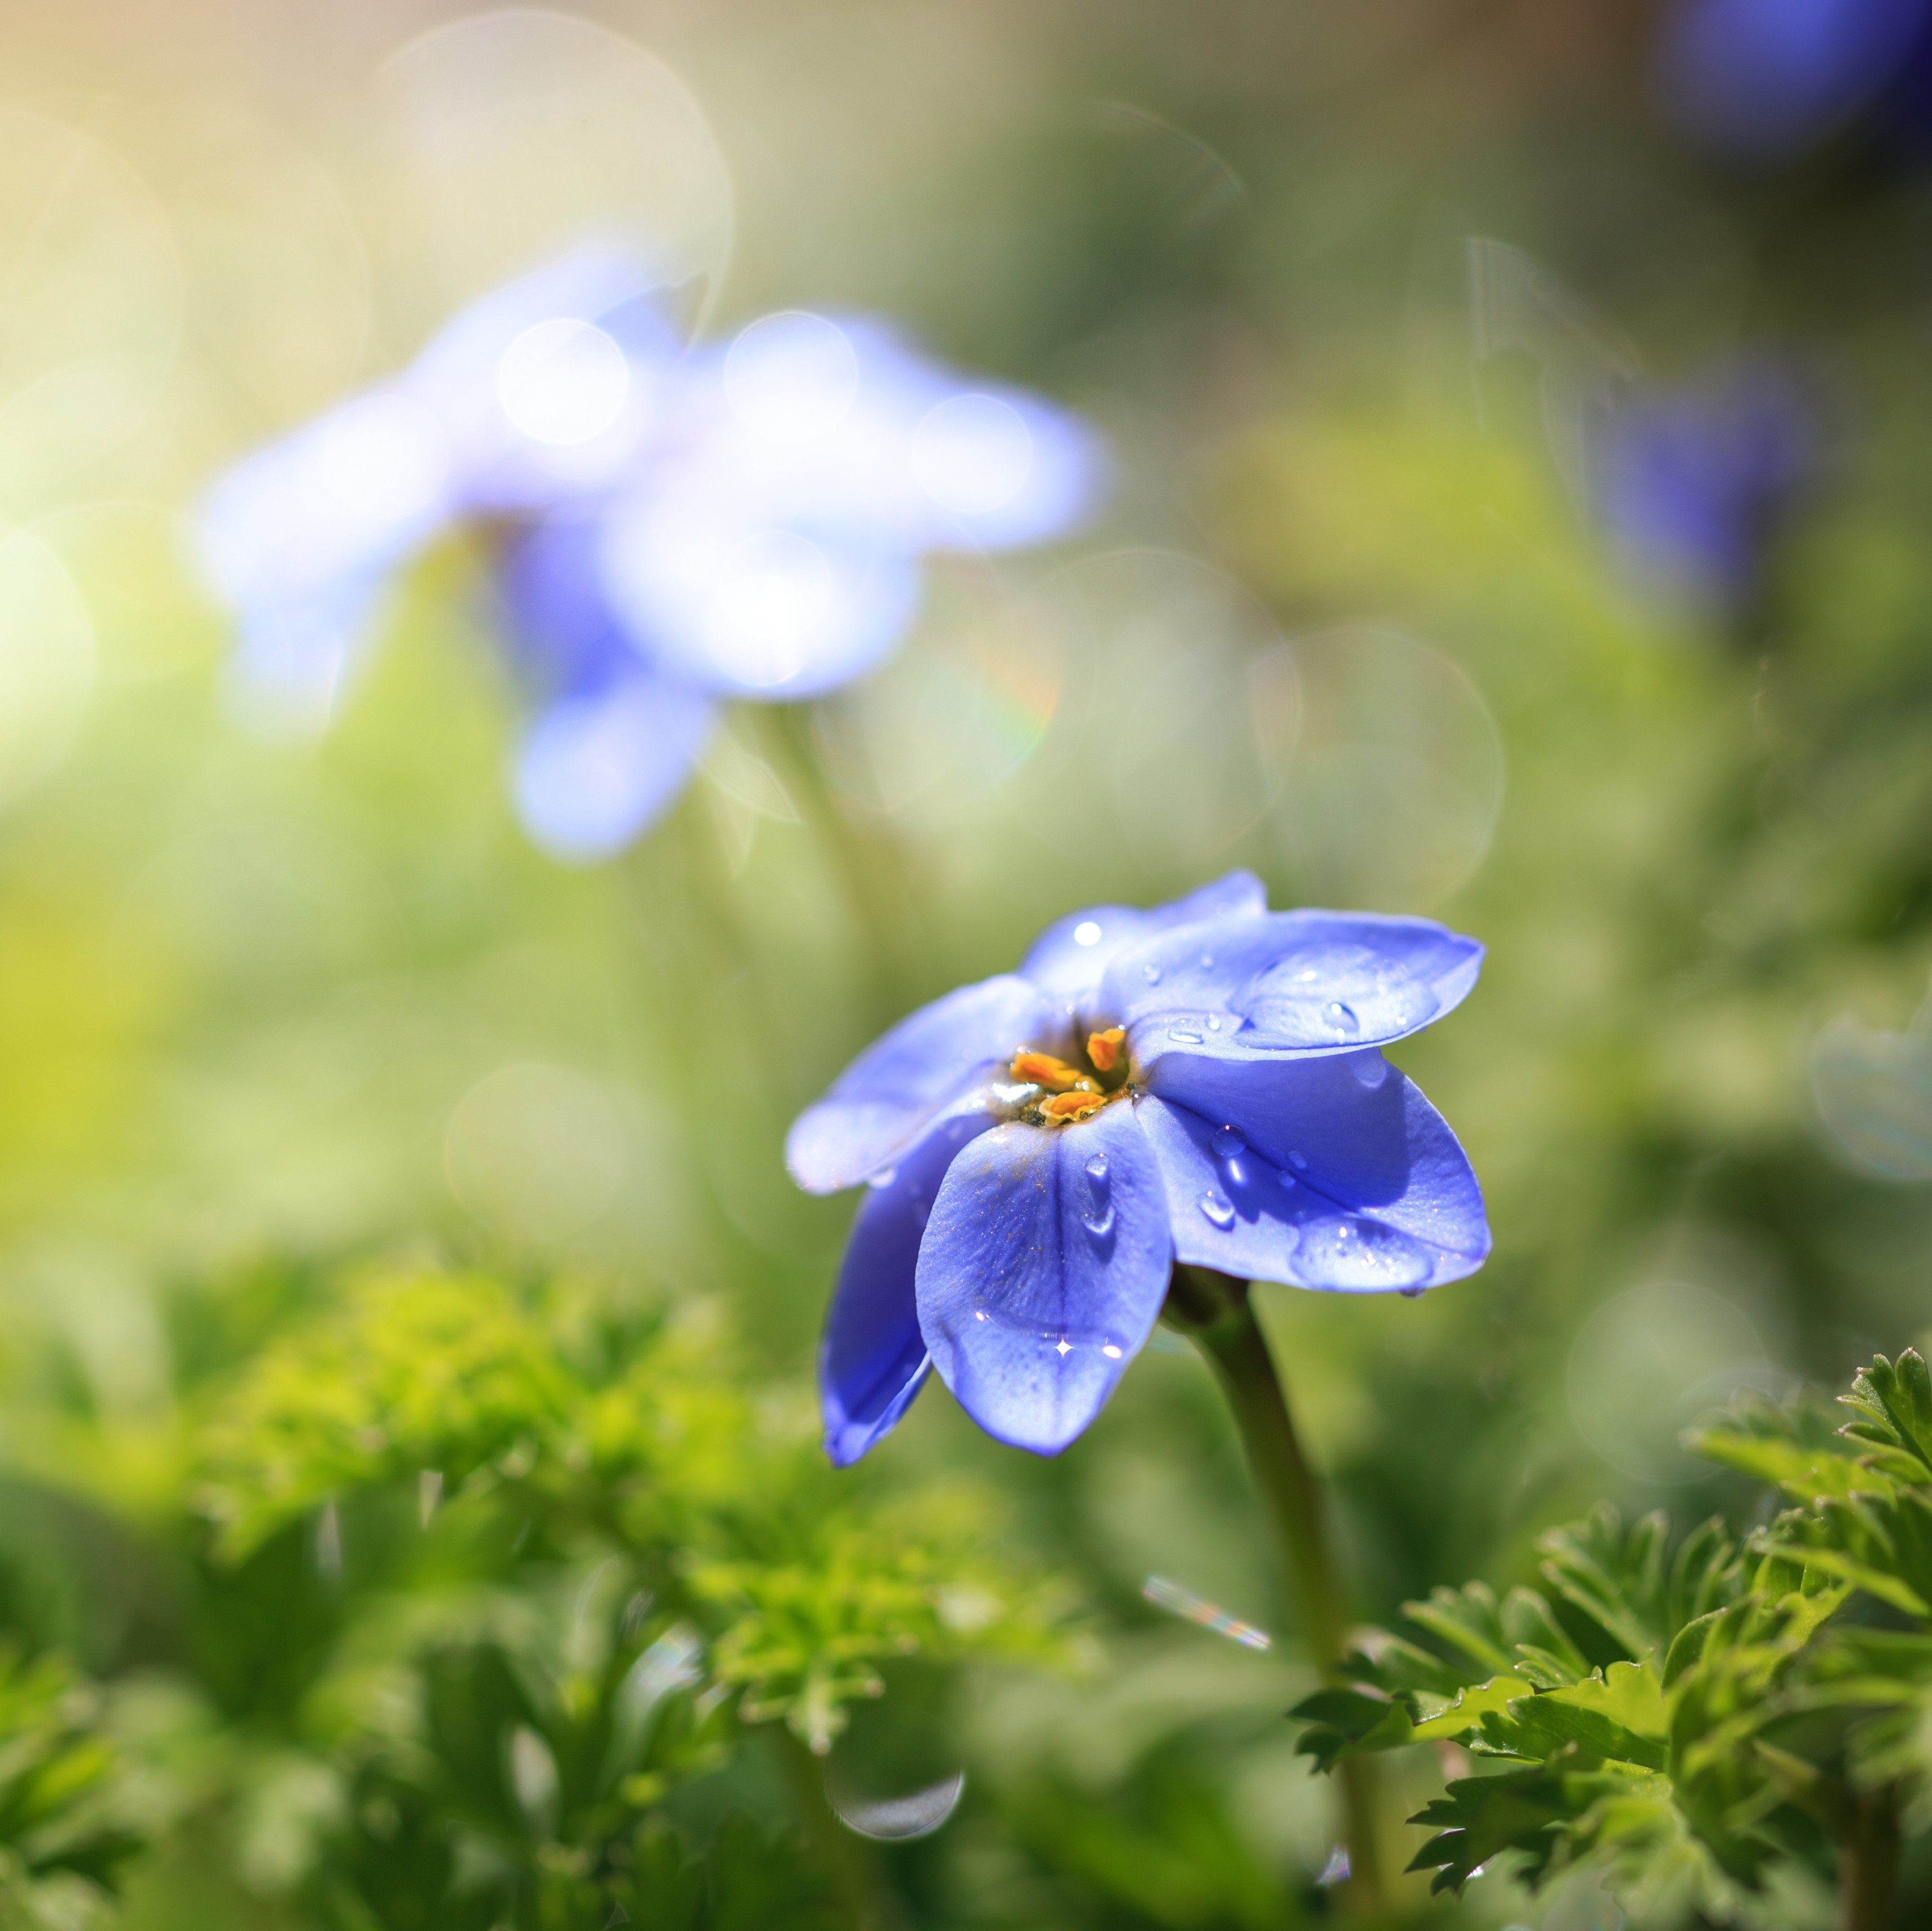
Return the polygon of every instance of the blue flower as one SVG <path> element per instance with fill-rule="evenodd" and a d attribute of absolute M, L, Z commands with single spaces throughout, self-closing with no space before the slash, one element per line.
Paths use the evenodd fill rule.
<path fill-rule="evenodd" d="M 1414 1293 L 1474 1271 L 1490 1246 L 1480 1186 L 1447 1123 L 1379 1049 L 1447 1012 L 1471 990 L 1483 956 L 1479 944 L 1428 919 L 1312 910 L 1269 913 L 1260 881 L 1243 871 L 1154 910 L 1103 905 L 1071 913 L 1043 933 L 1017 971 L 959 989 L 905 1019 L 857 1058 L 790 1129 L 786 1158 L 795 1180 L 815 1193 L 867 1183 L 830 1309 L 819 1360 L 827 1452 L 842 1466 L 855 1461 L 896 1424 L 932 1367 L 980 1425 L 1000 1441 L 1048 1455 L 1062 1450 L 1091 1423 L 1154 1327 L 1176 1261 L 1322 1290 Z"/>
<path fill-rule="evenodd" d="M 1886 94 L 1923 52 L 1932 18 L 1932 0 L 1682 0 L 1664 22 L 1657 51 L 1658 84 L 1666 107 L 1686 130 L 1712 148 L 1744 159 L 1767 159 L 1808 147 Z"/>
<path fill-rule="evenodd" d="M 403 372 L 237 466 L 208 494 L 200 522 L 208 574 L 240 618 L 230 688 L 244 718 L 272 727 L 320 730 L 331 719 L 370 638 L 382 592 L 400 567 L 451 529 L 468 528 L 488 549 L 511 659 L 530 701 L 512 781 L 520 818 L 539 845 L 570 860 L 603 858 L 628 843 L 674 799 L 703 752 L 722 700 L 808 700 L 865 673 L 898 643 L 916 613 L 922 555 L 1038 543 L 1070 529 L 1095 501 L 1102 467 L 1096 441 L 1078 420 L 1019 390 L 971 382 L 920 355 L 880 322 L 787 313 L 754 322 L 729 344 L 687 352 L 666 317 L 664 292 L 638 257 L 593 249 L 503 288 L 457 316 Z"/>
<path fill-rule="evenodd" d="M 1596 483 L 1600 508 L 1612 540 L 1636 575 L 1694 605 L 1732 618 L 1748 610 L 1758 590 L 1766 550 L 1820 466 L 1822 435 L 1815 391 L 1785 363 L 1762 355 L 1722 364 L 1678 385 L 1631 396 L 1611 418 L 1602 442 Z"/>

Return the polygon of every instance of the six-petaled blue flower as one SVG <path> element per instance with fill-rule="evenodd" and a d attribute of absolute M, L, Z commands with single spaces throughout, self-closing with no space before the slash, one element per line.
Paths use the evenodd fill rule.
<path fill-rule="evenodd" d="M 404 372 L 238 466 L 209 494 L 201 523 L 210 575 L 241 619 L 231 685 L 245 716 L 313 729 L 328 721 L 368 640 L 382 590 L 398 567 L 451 527 L 469 528 L 488 546 L 512 658 L 532 702 L 512 780 L 520 817 L 536 841 L 560 857 L 592 860 L 622 848 L 667 806 L 700 757 L 723 700 L 806 700 L 862 674 L 900 641 L 916 611 L 922 555 L 1036 543 L 1066 531 L 1095 500 L 1101 466 L 1096 440 L 1075 418 L 1019 390 L 968 381 L 918 354 L 882 323 L 788 312 L 752 324 L 728 344 L 686 352 L 666 318 L 664 289 L 632 255 L 591 250 L 497 291 L 454 318 Z"/>
<path fill-rule="evenodd" d="M 962 988 L 910 1016 L 861 1055 L 790 1129 L 787 1162 L 801 1186 L 823 1193 L 867 1183 L 828 1315 L 819 1362 L 828 1453 L 841 1465 L 855 1461 L 896 1424 L 932 1367 L 981 1426 L 1000 1441 L 1048 1455 L 1064 1449 L 1094 1420 L 1160 1315 L 1174 1263 L 1342 1292 L 1417 1291 L 1472 1273 L 1490 1250 L 1482 1195 L 1466 1157 L 1443 1118 L 1379 1050 L 1449 1011 L 1474 985 L 1483 955 L 1478 943 L 1424 919 L 1309 910 L 1270 913 L 1260 881 L 1238 871 L 1180 901 L 1151 910 L 1103 905 L 1070 914 L 1042 935 L 1017 971 Z"/>

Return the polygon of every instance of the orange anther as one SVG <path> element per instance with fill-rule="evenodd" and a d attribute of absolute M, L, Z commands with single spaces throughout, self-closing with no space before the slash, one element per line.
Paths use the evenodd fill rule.
<path fill-rule="evenodd" d="M 1125 1038 L 1125 1027 L 1117 1027 L 1102 1031 L 1090 1033 L 1086 1043 L 1087 1054 L 1092 1065 L 1102 1073 L 1112 1072 L 1120 1062 Z"/>
<path fill-rule="evenodd" d="M 1050 1054 L 1025 1050 L 1015 1055 L 1010 1068 L 1014 1079 L 1042 1087 L 1054 1093 L 1063 1093 L 1077 1087 L 1090 1088 L 1091 1083 L 1077 1069 Z"/>
<path fill-rule="evenodd" d="M 1070 1123 L 1085 1117 L 1106 1105 L 1109 1096 L 1091 1091 L 1068 1091 L 1050 1096 L 1040 1103 L 1040 1111 L 1042 1117 L 1051 1123 Z"/>

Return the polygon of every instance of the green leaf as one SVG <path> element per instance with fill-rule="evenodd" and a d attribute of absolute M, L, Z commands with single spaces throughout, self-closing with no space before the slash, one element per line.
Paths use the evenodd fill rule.
<path fill-rule="evenodd" d="M 1412 1734 L 1418 1740 L 1456 1739 L 1480 1729 L 1486 1714 L 1506 1710 L 1513 1699 L 1534 1694 L 1533 1685 L 1519 1675 L 1502 1675 L 1479 1686 L 1470 1686 L 1459 1692 L 1451 1703 L 1432 1711 L 1418 1699 L 1424 1720 L 1415 1723 Z"/>
<path fill-rule="evenodd" d="M 1595 1676 L 1568 1687 L 1514 1699 L 1484 1715 L 1481 1726 L 1484 1741 L 1492 1748 L 1530 1759 L 1547 1758 L 1570 1746 L 1591 1758 L 1662 1771 L 1667 1762 L 1666 1723 L 1662 1693 L 1655 1675 L 1648 1665 L 1613 1664 L 1606 1676 Z"/>
<path fill-rule="evenodd" d="M 1855 1378 L 1851 1392 L 1838 1399 L 1863 1416 L 1863 1420 L 1847 1424 L 1843 1432 L 1849 1437 L 1903 1450 L 1917 1459 L 1920 1482 L 1932 1476 L 1932 1375 L 1916 1350 L 1906 1349 L 1894 1363 L 1881 1354 Z"/>
<path fill-rule="evenodd" d="M 1365 1690 L 1345 1686 L 1319 1690 L 1291 1708 L 1288 1716 L 1308 1726 L 1296 1745 L 1298 1753 L 1312 1757 L 1318 1770 L 1326 1773 L 1346 1754 L 1400 1747 L 1414 1738 L 1408 1711 L 1402 1703 L 1378 1697 Z"/>

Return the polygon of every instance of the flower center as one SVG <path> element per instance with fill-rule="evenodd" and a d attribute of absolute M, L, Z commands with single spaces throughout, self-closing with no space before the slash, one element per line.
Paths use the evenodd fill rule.
<path fill-rule="evenodd" d="M 1016 1117 L 1030 1123 L 1049 1126 L 1069 1125 L 1090 1117 L 1127 1090 L 1129 1071 L 1123 1027 L 1089 1033 L 1082 1054 L 1070 1061 L 1040 1051 L 1022 1050 L 1010 1063 L 1009 1074 L 1021 1090 L 1015 1096 Z"/>

